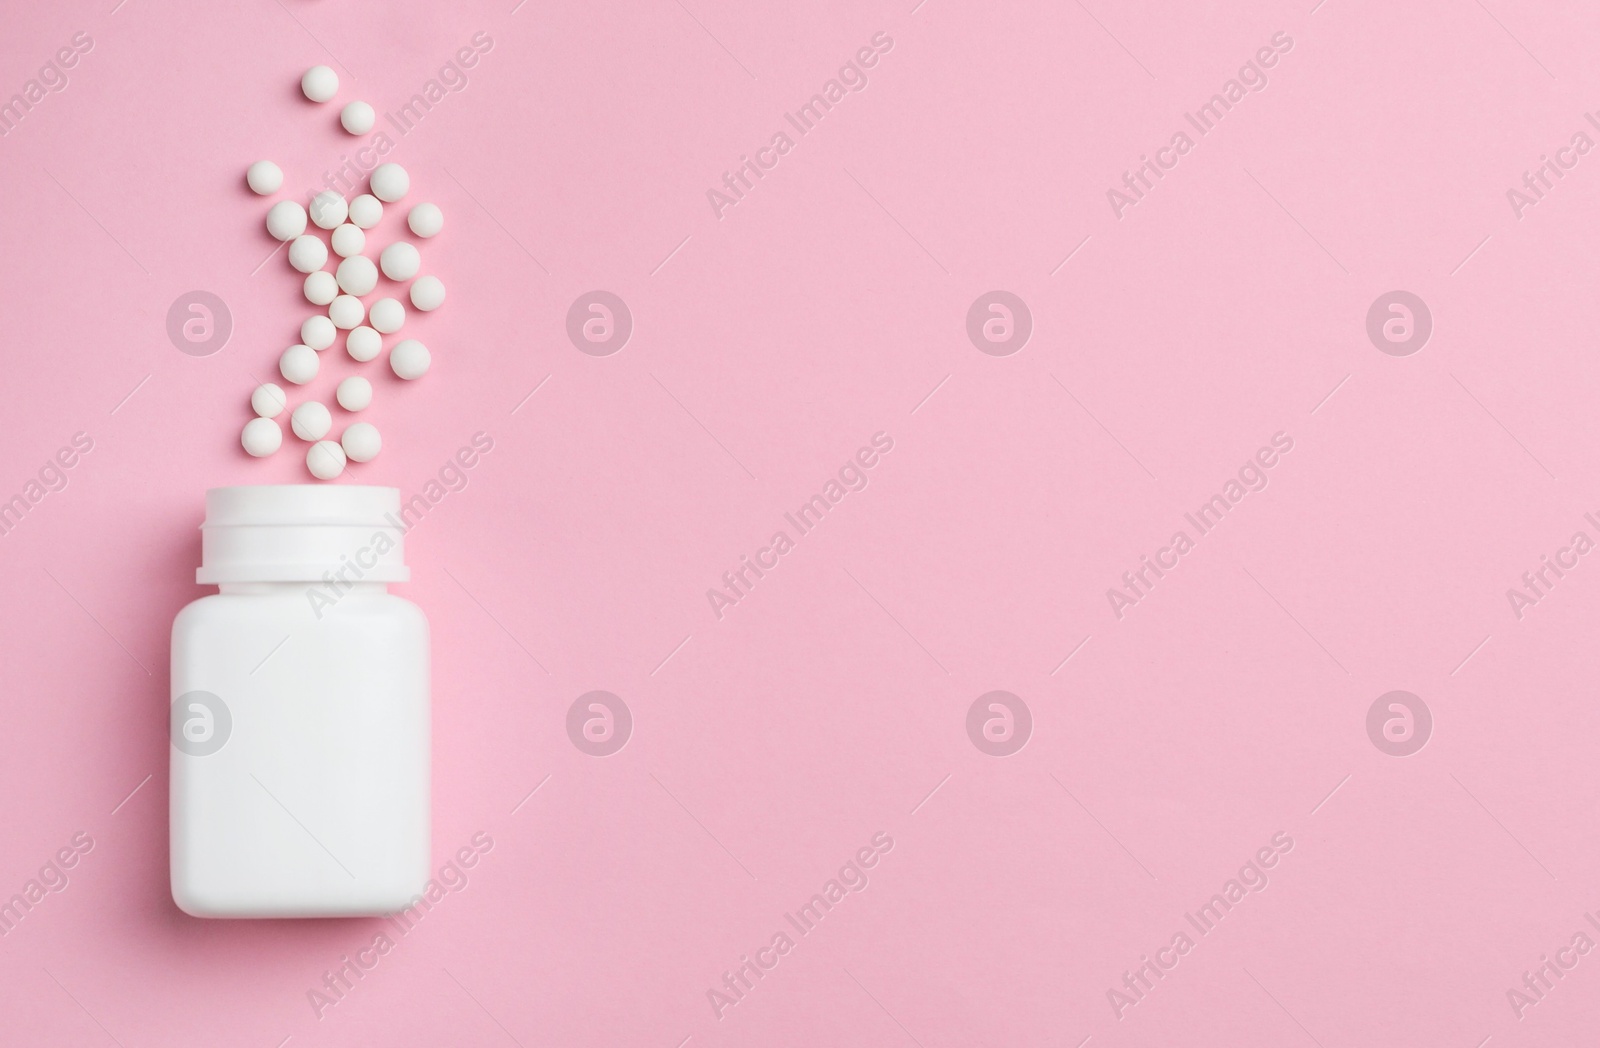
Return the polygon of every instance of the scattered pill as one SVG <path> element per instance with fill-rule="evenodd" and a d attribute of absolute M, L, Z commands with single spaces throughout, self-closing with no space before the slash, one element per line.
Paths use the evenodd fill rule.
<path fill-rule="evenodd" d="M 348 208 L 348 217 L 350 222 L 363 229 L 371 229 L 381 221 L 383 210 L 382 202 L 370 194 L 361 194 L 350 201 Z"/>
<path fill-rule="evenodd" d="M 251 164 L 247 170 L 247 183 L 250 189 L 259 195 L 271 195 L 280 189 L 284 180 L 281 169 L 273 161 L 262 160 Z"/>
<path fill-rule="evenodd" d="M 442 229 L 444 220 L 441 209 L 430 201 L 413 206 L 408 215 L 408 225 L 412 232 L 419 237 L 430 238 L 438 234 Z"/>
<path fill-rule="evenodd" d="M 280 357 L 279 366 L 280 373 L 289 382 L 302 385 L 313 380 L 318 373 L 320 362 L 316 351 L 303 344 L 298 344 L 288 348 Z"/>
<path fill-rule="evenodd" d="M 321 103 L 331 100 L 337 92 L 339 84 L 338 76 L 329 66 L 319 65 L 310 68 L 303 74 L 301 82 L 302 93 L 311 101 Z"/>
<path fill-rule="evenodd" d="M 407 242 L 399 241 L 384 248 L 380 256 L 380 266 L 385 276 L 396 281 L 405 281 L 415 276 L 420 268 L 421 261 L 420 254 L 416 247 Z"/>
<path fill-rule="evenodd" d="M 312 304 L 326 306 L 338 295 L 339 289 L 334 274 L 323 270 L 318 270 L 307 275 L 303 285 L 305 298 Z"/>
<path fill-rule="evenodd" d="M 316 235 L 307 233 L 297 237 L 291 242 L 288 252 L 288 258 L 292 267 L 300 272 L 308 274 L 322 269 L 328 258 L 327 245 Z"/>
<path fill-rule="evenodd" d="M 342 195 L 333 190 L 324 190 L 313 197 L 309 209 L 310 220 L 322 229 L 332 230 L 346 220 L 348 213 L 348 205 Z"/>
<path fill-rule="evenodd" d="M 371 131 L 375 121 L 375 113 L 371 105 L 362 101 L 352 101 L 342 108 L 340 120 L 344 130 L 353 135 L 364 135 Z"/>
<path fill-rule="evenodd" d="M 346 463 L 346 456 L 341 446 L 336 442 L 329 440 L 319 440 L 308 449 L 306 458 L 307 468 L 317 478 L 323 480 L 331 480 L 339 476 L 344 470 Z"/>
<path fill-rule="evenodd" d="M 282 200 L 273 204 L 267 213 L 266 227 L 270 235 L 281 241 L 289 241 L 305 232 L 307 217 L 305 208 L 294 200 Z"/>
<path fill-rule="evenodd" d="M 340 262 L 336 270 L 336 279 L 340 288 L 349 294 L 359 296 L 369 294 L 376 286 L 378 275 L 377 267 L 372 261 L 364 256 L 358 255 L 347 258 Z"/>
<path fill-rule="evenodd" d="M 343 450 L 350 461 L 364 463 L 376 457 L 381 449 L 381 435 L 375 426 L 367 422 L 356 422 L 345 429 L 340 441 Z"/>
<path fill-rule="evenodd" d="M 419 378 L 428 371 L 431 363 L 431 355 L 423 343 L 414 339 L 407 339 L 398 343 L 391 349 L 389 360 L 392 370 L 400 379 L 411 380 Z"/>
<path fill-rule="evenodd" d="M 295 408 L 291 415 L 291 427 L 296 436 L 303 440 L 314 442 L 320 440 L 327 435 L 332 425 L 332 416 L 328 408 L 319 401 L 308 401 Z"/>
<path fill-rule="evenodd" d="M 380 165 L 372 171 L 369 180 L 372 194 L 383 202 L 392 202 L 403 198 L 409 190 L 409 175 L 398 163 L 388 162 Z"/>
<path fill-rule="evenodd" d="M 366 362 L 372 360 L 381 352 L 382 344 L 381 334 L 372 327 L 366 326 L 358 326 L 349 331 L 346 341 L 347 351 L 351 358 L 360 362 Z"/>
<path fill-rule="evenodd" d="M 405 308 L 399 300 L 391 297 L 385 297 L 374 303 L 369 312 L 369 319 L 373 328 L 385 334 L 397 331 L 403 326 L 405 319 Z"/>
<path fill-rule="evenodd" d="M 276 384 L 268 382 L 260 384 L 253 392 L 251 398 L 251 406 L 256 415 L 268 419 L 275 418 L 283 412 L 288 404 L 284 390 Z"/>
<path fill-rule="evenodd" d="M 277 422 L 268 417 L 256 417 L 246 423 L 241 434 L 241 443 L 247 453 L 255 457 L 264 457 L 272 454 L 278 450 L 282 443 L 282 432 Z"/>
<path fill-rule="evenodd" d="M 331 346 L 336 337 L 336 325 L 327 315 L 314 314 L 303 322 L 300 333 L 302 343 L 316 351 L 324 350 Z"/>
<path fill-rule="evenodd" d="M 410 296 L 413 306 L 422 311 L 430 311 L 439 307 L 445 300 L 446 292 L 442 281 L 436 276 L 428 275 L 418 279 L 410 286 Z"/>
<path fill-rule="evenodd" d="M 352 257 L 361 253 L 365 246 L 365 233 L 360 227 L 348 221 L 333 230 L 330 239 L 333 252 L 342 258 Z"/>
<path fill-rule="evenodd" d="M 350 295 L 340 295 L 333 300 L 329 307 L 329 317 L 336 329 L 349 330 L 359 326 L 365 318 L 365 308 L 360 299 Z"/>
<path fill-rule="evenodd" d="M 336 399 L 340 406 L 348 411 L 355 412 L 361 411 L 369 407 L 372 399 L 372 388 L 369 380 L 361 376 L 350 376 L 341 381 L 336 389 Z M 358 461 L 366 460 L 350 455 Z M 350 448 L 346 445 L 347 453 Z"/>

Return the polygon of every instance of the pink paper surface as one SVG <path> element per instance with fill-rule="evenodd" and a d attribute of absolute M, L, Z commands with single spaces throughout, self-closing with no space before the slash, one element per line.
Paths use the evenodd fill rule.
<path fill-rule="evenodd" d="M 0 115 L 0 316 L 6 320 L 0 498 L 26 504 L 0 537 L 6 735 L 0 901 L 79 840 L 69 877 L 0 937 L 5 1043 L 24 1045 L 1105 1045 L 1536 1046 L 1592 1044 L 1600 1018 L 1600 853 L 1595 835 L 1600 509 L 1595 229 L 1600 228 L 1600 9 L 1520 0 L 1378 2 L 741 4 L 729 2 L 418 4 L 108 0 L 95 6 L 9 3 L 0 35 L 0 96 L 34 100 Z M 384 453 L 342 480 L 391 485 L 434 502 L 408 537 L 409 585 L 435 630 L 435 858 L 441 869 L 480 832 L 494 845 L 407 934 L 382 921 L 215 922 L 182 915 L 167 889 L 168 629 L 195 586 L 205 488 L 306 480 L 300 441 L 262 462 L 238 449 L 249 393 L 311 313 L 242 176 L 249 161 L 275 159 L 297 199 L 376 142 L 338 129 L 337 105 L 371 102 L 394 159 L 447 220 L 422 257 L 450 298 L 405 330 L 432 346 L 434 370 L 414 385 L 329 350 L 312 397 L 352 372 L 372 375 Z M 596 757 L 569 736 L 569 709 L 596 690 L 627 706 L 632 732 L 619 751 Z M 226 344 L 168 335 L 198 290 L 225 304 Z M 620 349 L 584 319 L 596 290 L 625 303 L 632 327 Z M 335 105 L 308 104 L 296 81 L 318 62 L 341 74 Z M 844 894 L 805 932 L 787 919 L 838 878 Z M 336 997 L 323 980 L 348 959 L 373 962 Z M 450 465 L 478 433 L 494 443 L 469 472 Z M 804 532 L 787 518 L 820 494 L 827 514 Z M 78 436 L 93 447 L 62 474 L 48 466 Z M 390 207 L 372 249 L 401 235 L 404 207 Z"/>

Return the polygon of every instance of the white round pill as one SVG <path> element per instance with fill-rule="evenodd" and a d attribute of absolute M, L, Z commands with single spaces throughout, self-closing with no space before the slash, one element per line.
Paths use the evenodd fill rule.
<path fill-rule="evenodd" d="M 446 292 L 442 281 L 436 276 L 428 275 L 418 279 L 410 286 L 410 296 L 413 306 L 422 311 L 430 311 L 439 307 L 445 300 Z"/>
<path fill-rule="evenodd" d="M 283 412 L 287 405 L 286 394 L 280 386 L 270 382 L 261 384 L 252 392 L 251 401 L 252 410 L 262 418 L 275 418 Z"/>
<path fill-rule="evenodd" d="M 414 339 L 407 339 L 398 343 L 391 349 L 389 360 L 392 370 L 400 379 L 411 380 L 419 378 L 428 371 L 431 363 L 431 355 L 423 343 Z"/>
<path fill-rule="evenodd" d="M 270 418 L 258 417 L 246 422 L 241 435 L 241 443 L 247 453 L 256 457 L 264 457 L 272 454 L 278 450 L 282 443 L 282 433 L 278 424 Z"/>
<path fill-rule="evenodd" d="M 313 197 L 309 207 L 309 218 L 320 228 L 332 230 L 345 221 L 348 214 L 348 205 L 342 195 L 333 190 L 324 190 Z"/>
<path fill-rule="evenodd" d="M 345 429 L 340 441 L 343 450 L 350 461 L 364 463 L 376 457 L 381 449 L 381 435 L 375 426 L 367 422 L 356 422 Z"/>
<path fill-rule="evenodd" d="M 336 326 L 328 316 L 317 314 L 309 317 L 303 322 L 300 333 L 302 343 L 316 351 L 324 350 L 331 346 L 336 337 Z"/>
<path fill-rule="evenodd" d="M 375 113 L 371 105 L 363 101 L 352 101 L 342 108 L 340 119 L 342 127 L 351 135 L 364 135 L 372 130 L 375 120 Z"/>
<path fill-rule="evenodd" d="M 317 478 L 323 480 L 331 480 L 339 476 L 344 470 L 346 463 L 346 456 L 341 446 L 336 442 L 329 440 L 319 440 L 308 449 L 306 457 L 307 469 Z"/>
<path fill-rule="evenodd" d="M 307 275 L 303 287 L 305 297 L 311 304 L 326 306 L 336 297 L 339 291 L 334 274 L 323 270 L 318 270 Z"/>
<path fill-rule="evenodd" d="M 297 237 L 291 242 L 288 252 L 288 258 L 292 267 L 300 272 L 308 274 L 322 269 L 328 259 L 328 250 L 326 244 L 316 235 L 307 233 Z"/>
<path fill-rule="evenodd" d="M 391 202 L 401 199 L 409 190 L 409 176 L 405 169 L 396 163 L 388 162 L 380 165 L 372 171 L 369 180 L 372 194 L 382 201 Z"/>
<path fill-rule="evenodd" d="M 372 361 L 381 351 L 382 343 L 381 335 L 374 328 L 367 326 L 359 326 L 352 329 L 346 339 L 346 349 L 351 358 L 360 362 Z"/>
<path fill-rule="evenodd" d="M 314 442 L 320 440 L 327 435 L 332 425 L 332 416 L 330 410 L 319 401 L 308 401 L 295 408 L 291 415 L 291 427 L 296 436 L 303 440 Z"/>
<path fill-rule="evenodd" d="M 396 281 L 405 281 L 415 276 L 420 268 L 420 254 L 416 247 L 407 242 L 402 241 L 391 244 L 384 248 L 380 256 L 380 266 L 385 276 Z"/>
<path fill-rule="evenodd" d="M 338 76 L 329 66 L 319 65 L 310 68 L 302 75 L 301 88 L 305 96 L 311 101 L 321 103 L 331 100 L 337 92 L 339 84 Z"/>
<path fill-rule="evenodd" d="M 290 241 L 304 233 L 307 220 L 305 208 L 294 200 L 282 200 L 273 204 L 266 216 L 266 227 L 270 235 L 281 241 Z"/>
<path fill-rule="evenodd" d="M 344 330 L 350 330 L 360 325 L 365 318 L 365 308 L 360 299 L 350 295 L 340 295 L 329 305 L 329 317 L 336 328 Z"/>
<path fill-rule="evenodd" d="M 348 220 L 362 229 L 371 229 L 381 221 L 383 210 L 382 202 L 370 194 L 361 194 L 350 201 L 348 208 Z"/>
<path fill-rule="evenodd" d="M 279 368 L 281 375 L 288 381 L 295 384 L 304 384 L 313 380 L 318 372 L 320 364 L 317 352 L 302 343 L 288 347 L 280 357 Z"/>
<path fill-rule="evenodd" d="M 378 277 L 377 267 L 370 259 L 357 254 L 340 262 L 336 270 L 336 279 L 340 288 L 349 294 L 359 296 L 365 295 L 373 291 L 376 286 Z"/>
<path fill-rule="evenodd" d="M 259 195 L 271 195 L 281 188 L 283 180 L 282 170 L 273 162 L 266 159 L 252 163 L 247 170 L 247 183 L 250 189 Z"/>
<path fill-rule="evenodd" d="M 341 258 L 345 258 L 360 254 L 365 246 L 365 234 L 360 227 L 347 221 L 333 230 L 330 239 L 333 252 Z"/>
<path fill-rule="evenodd" d="M 391 297 L 385 297 L 375 302 L 369 312 L 369 319 L 373 328 L 385 334 L 397 331 L 403 326 L 405 319 L 405 308 L 399 300 Z"/>
<path fill-rule="evenodd" d="M 369 407 L 372 399 L 372 388 L 369 380 L 361 376 L 350 376 L 341 381 L 336 389 L 336 399 L 340 406 L 348 411 L 355 412 L 361 411 Z M 357 457 L 356 461 L 366 461 Z"/>
<path fill-rule="evenodd" d="M 442 229 L 444 220 L 441 209 L 435 204 L 429 202 L 415 205 L 408 214 L 408 225 L 412 232 L 419 237 L 430 238 L 438 234 Z"/>

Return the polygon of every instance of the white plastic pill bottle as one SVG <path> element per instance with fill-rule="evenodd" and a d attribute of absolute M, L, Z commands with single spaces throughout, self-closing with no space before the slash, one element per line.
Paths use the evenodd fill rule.
<path fill-rule="evenodd" d="M 220 588 L 182 608 L 173 625 L 171 663 L 170 887 L 177 906 L 193 916 L 218 918 L 325 917 L 391 914 L 415 904 L 430 873 L 430 666 L 428 622 L 419 607 L 388 592 L 388 583 L 407 581 L 398 489 L 353 485 L 232 486 L 207 491 L 198 582 Z"/>

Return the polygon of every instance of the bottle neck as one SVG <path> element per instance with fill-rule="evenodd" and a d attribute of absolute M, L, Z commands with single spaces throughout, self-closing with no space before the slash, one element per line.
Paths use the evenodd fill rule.
<path fill-rule="evenodd" d="M 307 582 L 303 581 L 287 582 L 231 582 L 218 584 L 219 592 L 225 595 L 269 595 L 302 594 L 309 590 L 325 593 L 330 592 L 336 596 L 387 594 L 389 584 L 382 582 L 348 582 L 335 579 L 330 583 L 325 581 Z"/>

